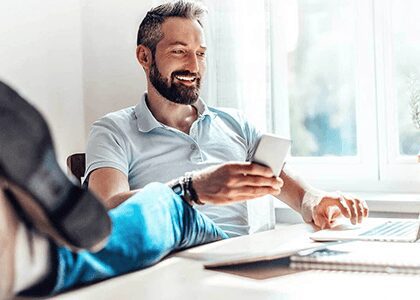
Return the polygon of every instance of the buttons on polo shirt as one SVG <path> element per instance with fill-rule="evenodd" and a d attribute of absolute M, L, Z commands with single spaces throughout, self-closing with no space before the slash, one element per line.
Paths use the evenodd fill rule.
<path fill-rule="evenodd" d="M 194 143 L 192 144 L 190 144 L 191 154 L 191 161 L 196 162 L 202 162 L 203 160 L 202 154 L 200 149 L 198 145 Z"/>

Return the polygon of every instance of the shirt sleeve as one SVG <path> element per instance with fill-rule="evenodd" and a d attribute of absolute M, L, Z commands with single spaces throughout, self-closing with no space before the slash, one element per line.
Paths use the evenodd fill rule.
<path fill-rule="evenodd" d="M 251 160 L 256 150 L 257 146 L 262 134 L 262 131 L 254 125 L 247 119 L 243 113 L 240 113 L 240 118 L 242 125 L 244 135 L 247 142 L 247 147 L 248 151 L 247 156 L 247 161 Z"/>
<path fill-rule="evenodd" d="M 94 123 L 91 129 L 87 143 L 86 156 L 86 165 L 85 180 L 87 180 L 90 173 L 96 169 L 108 167 L 110 168 L 114 168 L 122 172 L 128 176 L 129 169 L 127 148 L 124 139 L 124 135 L 120 128 L 110 119 L 105 117 Z"/>

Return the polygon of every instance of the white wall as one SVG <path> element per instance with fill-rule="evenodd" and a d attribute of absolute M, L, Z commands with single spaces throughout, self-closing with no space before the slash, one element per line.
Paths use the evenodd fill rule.
<path fill-rule="evenodd" d="M 137 31 L 140 22 L 153 4 L 153 0 L 126 0 L 122 1 L 110 0 L 91 0 L 83 2 L 82 17 L 83 23 L 83 55 L 84 93 L 86 117 L 86 132 L 88 133 L 91 123 L 108 112 L 113 111 L 136 104 L 146 87 L 146 83 L 144 73 L 137 61 L 135 55 Z"/>
<path fill-rule="evenodd" d="M 0 0 L 0 80 L 6 81 L 17 89 L 42 112 L 49 122 L 55 140 L 59 160 L 64 167 L 65 157 L 74 152 L 85 151 L 85 139 L 92 122 L 108 112 L 136 104 L 146 85 L 143 72 L 136 62 L 135 55 L 137 27 L 146 12 L 153 4 L 153 0 L 68 0 L 64 1 L 50 0 Z"/>
<path fill-rule="evenodd" d="M 0 5 L 0 79 L 10 84 L 42 111 L 50 124 L 56 143 L 59 161 L 64 165 L 65 155 L 84 147 L 84 119 L 82 90 L 81 39 L 81 16 L 79 0 L 58 1 L 54 0 L 1 0 Z"/>

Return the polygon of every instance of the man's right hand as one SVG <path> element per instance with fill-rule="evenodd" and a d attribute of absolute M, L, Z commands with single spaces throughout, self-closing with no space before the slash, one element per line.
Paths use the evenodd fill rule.
<path fill-rule="evenodd" d="M 274 195 L 278 195 L 281 191 L 283 184 L 282 178 L 274 176 L 270 168 L 258 164 L 247 162 L 237 162 L 233 163 L 228 163 L 208 168 L 195 172 L 193 176 L 193 186 L 201 202 L 216 204 L 227 204 L 259 197 L 269 194 Z"/>

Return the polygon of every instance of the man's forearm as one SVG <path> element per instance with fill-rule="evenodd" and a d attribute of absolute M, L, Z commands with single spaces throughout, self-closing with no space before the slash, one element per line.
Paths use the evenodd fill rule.
<path fill-rule="evenodd" d="M 135 189 L 137 190 L 133 190 L 129 191 L 120 193 L 113 196 L 107 199 L 104 199 L 104 203 L 106 208 L 109 210 L 114 208 L 118 206 L 124 202 L 132 196 L 141 190 L 142 189 Z"/>
<path fill-rule="evenodd" d="M 296 211 L 301 212 L 302 206 L 302 201 L 305 194 L 305 190 L 295 179 L 290 176 L 283 170 L 280 176 L 284 183 L 279 196 L 277 197 L 280 199 Z"/>
<path fill-rule="evenodd" d="M 134 189 L 136 190 L 132 190 L 119 193 L 112 196 L 107 199 L 103 199 L 104 204 L 107 209 L 109 210 L 114 208 L 118 206 L 127 200 L 135 194 L 140 191 L 142 190 L 140 189 Z M 177 179 L 174 179 L 167 183 L 168 187 L 174 185 L 177 181 Z"/>
<path fill-rule="evenodd" d="M 278 198 L 300 213 L 304 221 L 308 223 L 312 223 L 321 228 L 331 228 L 338 217 L 342 215 L 351 220 L 352 224 L 362 223 L 363 218 L 368 217 L 368 208 L 365 201 L 352 197 L 346 196 L 340 193 L 329 193 L 315 188 L 307 183 L 301 178 L 295 175 L 289 170 L 281 172 L 281 177 L 284 182 L 282 191 Z"/>
<path fill-rule="evenodd" d="M 134 189 L 136 190 L 132 190 L 124 192 L 119 193 L 109 198 L 104 200 L 105 205 L 108 210 L 112 209 L 118 206 L 127 200 L 135 194 L 140 191 L 142 190 L 140 189 Z M 167 183 L 166 183 L 169 187 L 177 182 L 177 179 L 174 179 Z"/>

